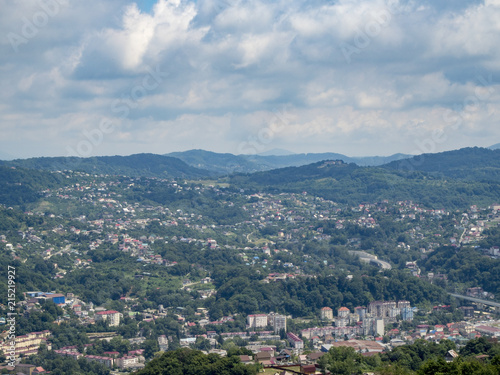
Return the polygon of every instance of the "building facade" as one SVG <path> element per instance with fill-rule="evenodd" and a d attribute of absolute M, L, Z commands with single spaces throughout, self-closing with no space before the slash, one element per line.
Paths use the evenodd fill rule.
<path fill-rule="evenodd" d="M 323 320 L 333 320 L 333 310 L 329 307 L 323 307 L 320 312 L 320 318 Z"/>
<path fill-rule="evenodd" d="M 265 314 L 253 314 L 247 316 L 247 327 L 256 329 L 257 328 L 265 328 L 268 324 L 268 316 Z"/>
<path fill-rule="evenodd" d="M 110 326 L 118 326 L 120 323 L 120 313 L 117 311 L 112 310 L 110 311 L 104 311 L 96 313 L 95 318 L 96 321 L 108 321 Z"/>

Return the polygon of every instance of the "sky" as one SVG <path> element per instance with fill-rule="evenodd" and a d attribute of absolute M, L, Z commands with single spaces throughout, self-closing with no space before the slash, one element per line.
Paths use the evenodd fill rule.
<path fill-rule="evenodd" d="M 389 155 L 396 153 L 419 154 L 476 146 L 486 147 L 500 142 L 500 0 L 469 1 L 459 0 L 246 0 L 150 0 L 146 1 L 108 0 L 46 0 L 26 1 L 0 0 L 0 159 L 59 156 L 127 155 L 148 152 L 159 154 L 195 149 L 236 154 L 255 154 L 274 149 L 285 149 L 296 153 L 335 152 L 350 156 Z"/>

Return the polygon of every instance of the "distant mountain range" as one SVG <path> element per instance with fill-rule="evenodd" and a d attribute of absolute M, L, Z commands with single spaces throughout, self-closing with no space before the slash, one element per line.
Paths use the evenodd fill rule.
<path fill-rule="evenodd" d="M 420 171 L 432 174 L 435 177 L 446 177 L 463 179 L 500 181 L 500 149 L 493 146 L 489 148 L 469 148 L 439 153 L 415 156 L 400 154 L 384 157 L 351 157 L 336 153 L 319 153 L 276 155 L 238 155 L 198 150 L 171 153 L 166 155 L 146 154 L 138 154 L 127 156 L 105 156 L 85 158 L 71 157 L 46 157 L 0 161 L 0 165 L 30 169 L 55 171 L 60 170 L 75 170 L 91 173 L 117 175 L 189 179 L 210 178 L 238 173 L 246 174 L 259 172 L 270 171 L 277 175 L 282 168 L 307 166 L 327 160 L 341 160 L 347 165 L 352 164 L 358 167 L 378 167 L 397 172 Z"/>
<path fill-rule="evenodd" d="M 55 171 L 60 170 L 76 170 L 90 173 L 169 178 L 185 178 L 192 179 L 226 175 L 234 173 L 250 173 L 264 171 L 293 166 L 301 166 L 325 160 L 341 160 L 363 166 L 371 165 L 376 166 L 395 160 L 400 160 L 410 155 L 397 154 L 387 157 L 350 157 L 335 153 L 320 153 L 277 155 L 235 155 L 227 153 L 218 153 L 201 150 L 191 150 L 183 152 L 176 152 L 164 155 L 148 154 L 138 154 L 127 156 L 104 156 L 84 158 L 74 157 L 45 157 L 9 160 L 0 160 L 0 165 L 31 169 Z M 275 153 L 287 153 L 284 149 Z"/>
<path fill-rule="evenodd" d="M 237 188 L 253 191 L 283 191 L 301 193 L 305 191 L 341 203 L 372 202 L 386 199 L 399 200 L 413 200 L 434 208 L 451 207 L 465 207 L 471 204 L 488 204 L 500 202 L 500 150 L 476 147 L 432 154 L 425 154 L 404 159 L 402 155 L 371 158 L 373 163 L 389 160 L 387 164 L 376 166 L 360 166 L 344 155 L 331 153 L 317 154 L 299 154 L 275 156 L 221 154 L 200 150 L 194 150 L 166 155 L 144 154 L 82 158 L 73 157 L 37 158 L 0 162 L 0 202 L 7 204 L 18 204 L 34 201 L 44 186 L 51 188 L 61 183 L 59 174 L 43 173 L 43 171 L 72 170 L 96 174 L 123 175 L 135 177 L 148 177 L 194 179 L 214 179 L 225 175 L 224 180 Z M 367 164 L 368 158 L 363 158 Z"/>
<path fill-rule="evenodd" d="M 410 157 L 411 155 L 400 154 L 384 157 L 377 156 L 371 157 L 350 157 L 342 154 L 332 153 L 285 154 L 287 150 L 277 150 L 278 152 L 271 151 L 270 153 L 280 153 L 283 155 L 236 155 L 225 153 L 218 153 L 202 150 L 189 150 L 191 151 L 177 152 L 166 154 L 168 156 L 179 158 L 189 165 L 197 168 L 204 169 L 220 174 L 243 173 L 249 173 L 293 166 L 301 166 L 325 160 L 342 160 L 347 163 L 354 163 L 360 166 L 377 166 L 385 164 L 395 160 L 399 160 Z"/>
<path fill-rule="evenodd" d="M 55 171 L 60 170 L 72 170 L 98 174 L 123 175 L 137 177 L 141 176 L 146 177 L 175 178 L 204 178 L 213 176 L 214 173 L 206 170 L 202 170 L 188 165 L 181 160 L 173 157 L 151 154 L 136 154 L 128 156 L 107 156 L 83 158 L 73 157 L 47 157 L 24 159 L 18 159 L 10 161 L 0 161 L 0 165 L 30 169 Z"/>

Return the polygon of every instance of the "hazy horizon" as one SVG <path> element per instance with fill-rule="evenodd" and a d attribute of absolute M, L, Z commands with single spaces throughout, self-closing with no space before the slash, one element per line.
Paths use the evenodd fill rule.
<path fill-rule="evenodd" d="M 114 156 L 127 156 L 139 154 L 145 154 L 168 155 L 174 153 L 180 153 L 199 150 L 221 154 L 226 154 L 250 156 L 258 155 L 259 156 L 282 156 L 286 154 L 280 154 L 279 151 L 289 151 L 289 155 L 312 154 L 332 153 L 339 154 L 352 158 L 359 158 L 382 157 L 388 157 L 400 154 L 408 155 L 411 157 L 420 155 L 422 154 L 408 154 L 401 152 L 386 155 L 382 154 L 378 155 L 356 155 L 344 154 L 335 151 L 317 152 L 293 152 L 289 150 L 279 149 L 280 150 L 273 149 L 257 154 L 233 154 L 229 152 L 220 152 L 203 149 L 188 149 L 190 150 L 172 151 L 163 153 L 141 152 L 132 152 L 125 154 L 105 154 L 99 155 L 99 154 L 88 156 L 71 155 L 71 156 L 82 157 L 91 157 Z M 24 158 L 13 158 L 6 156 L 0 151 L 0 160 L 7 161 L 18 159 L 25 159 L 49 157 L 65 157 L 69 155 L 63 155 L 47 156 L 43 155 L 37 156 L 32 156 Z M 458 150 L 459 149 L 452 149 L 448 150 L 437 151 L 442 152 Z M 482 148 L 489 148 L 497 145 L 495 144 Z M 466 148 L 471 147 L 483 147 L 481 146 L 466 146 Z"/>

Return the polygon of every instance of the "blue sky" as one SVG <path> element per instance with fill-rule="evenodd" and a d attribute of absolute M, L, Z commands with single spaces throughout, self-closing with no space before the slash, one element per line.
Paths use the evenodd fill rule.
<path fill-rule="evenodd" d="M 156 3 L 158 1 L 154 0 L 140 0 L 136 2 L 140 10 L 144 12 L 151 12 L 153 7 Z"/>
<path fill-rule="evenodd" d="M 383 0 L 273 0 L 183 0 L 131 1 L 118 0 L 75 2 L 67 0 L 42 0 L 35 2 L 0 0 L 0 85 L 0 159 L 40 156 L 93 155 L 124 155 L 143 152 L 164 153 L 198 148 L 229 153 L 258 153 L 277 148 L 298 152 L 338 152 L 353 156 L 435 152 L 470 146 L 488 146 L 500 142 L 500 0 L 471 1 Z"/>

